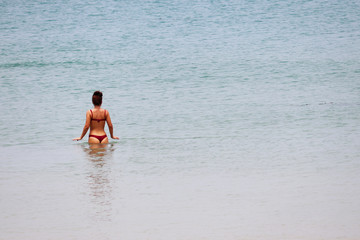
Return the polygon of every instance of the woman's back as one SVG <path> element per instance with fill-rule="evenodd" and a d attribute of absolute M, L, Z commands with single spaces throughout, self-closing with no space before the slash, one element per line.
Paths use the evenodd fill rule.
<path fill-rule="evenodd" d="M 101 134 L 105 133 L 104 129 L 107 115 L 107 113 L 106 109 L 99 108 L 89 109 L 91 118 L 90 127 L 90 134 Z"/>

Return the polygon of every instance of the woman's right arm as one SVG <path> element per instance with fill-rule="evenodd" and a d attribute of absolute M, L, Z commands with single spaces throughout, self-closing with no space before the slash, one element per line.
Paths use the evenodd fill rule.
<path fill-rule="evenodd" d="M 107 121 L 108 126 L 110 134 L 112 139 L 119 139 L 119 138 L 113 135 L 113 127 L 110 116 L 109 112 L 107 111 L 106 121 Z"/>

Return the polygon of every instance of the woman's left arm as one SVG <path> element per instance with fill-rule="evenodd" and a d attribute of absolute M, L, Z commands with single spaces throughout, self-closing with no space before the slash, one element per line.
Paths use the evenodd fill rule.
<path fill-rule="evenodd" d="M 82 132 L 81 137 L 77 138 L 74 138 L 73 141 L 78 141 L 82 139 L 86 134 L 90 126 L 91 118 L 91 116 L 90 111 L 87 111 L 86 116 L 86 121 Z"/>

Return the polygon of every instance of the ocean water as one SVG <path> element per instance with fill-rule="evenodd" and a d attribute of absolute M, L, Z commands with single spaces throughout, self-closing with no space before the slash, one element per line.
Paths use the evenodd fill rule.
<path fill-rule="evenodd" d="M 0 239 L 150 239 L 228 239 L 360 239 L 360 14 L 359 1 L 289 0 L 133 0 L 84 0 L 32 1 L 2 0 L 0 4 L 0 84 L 1 106 L 0 129 L 2 135 L 0 149 Z M 109 110 L 119 141 L 112 140 L 110 144 L 89 146 L 86 141 L 74 142 L 70 140 L 81 135 L 87 109 L 92 108 L 91 97 L 95 89 L 104 92 L 103 107 Z"/>

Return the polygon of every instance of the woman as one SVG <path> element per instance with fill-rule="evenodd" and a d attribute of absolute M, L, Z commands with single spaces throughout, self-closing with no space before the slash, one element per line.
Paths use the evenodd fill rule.
<path fill-rule="evenodd" d="M 102 100 L 102 93 L 99 91 L 95 91 L 92 97 L 92 101 L 94 105 L 93 109 L 87 111 L 86 116 L 86 122 L 82 132 L 81 137 L 73 139 L 74 141 L 78 141 L 82 139 L 86 134 L 89 128 L 90 128 L 89 138 L 88 143 L 108 143 L 108 138 L 106 134 L 104 129 L 105 125 L 105 121 L 107 122 L 111 138 L 116 139 L 120 139 L 113 135 L 113 127 L 109 113 L 107 110 L 101 108 Z"/>

